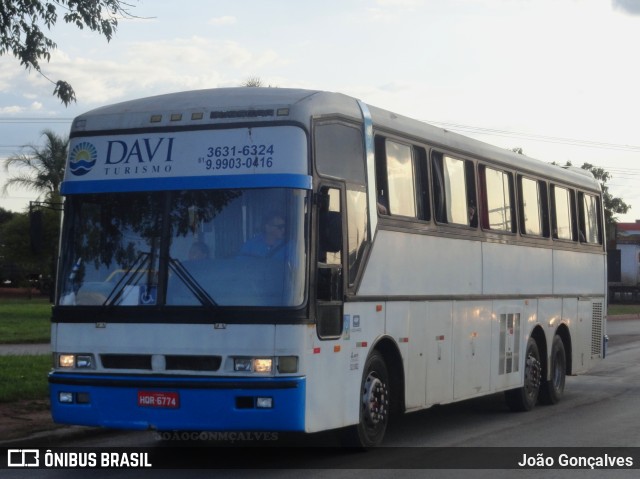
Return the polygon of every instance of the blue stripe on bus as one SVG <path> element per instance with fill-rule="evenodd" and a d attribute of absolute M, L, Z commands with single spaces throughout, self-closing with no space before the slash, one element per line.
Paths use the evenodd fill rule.
<path fill-rule="evenodd" d="M 296 174 L 268 174 L 266 175 L 235 175 L 155 178 L 112 180 L 64 181 L 61 187 L 61 194 L 68 195 L 86 193 L 103 193 L 141 191 L 182 190 L 195 189 L 251 188 L 274 187 L 285 187 L 305 189 L 312 189 L 312 176 Z"/>
<path fill-rule="evenodd" d="M 153 429 L 161 431 L 183 430 L 200 431 L 305 431 L 305 413 L 306 379 L 302 377 L 272 378 L 233 378 L 157 377 L 97 375 L 72 375 L 51 373 L 50 378 L 50 395 L 52 416 L 55 423 L 82 425 L 122 429 Z M 177 402 L 175 407 L 150 407 L 140 404 L 139 393 L 146 395 L 157 393 L 173 394 Z M 273 408 L 263 409 L 251 406 L 251 401 L 258 397 L 268 397 L 273 399 Z M 70 393 L 74 399 L 72 403 L 60 403 L 59 393 Z"/>

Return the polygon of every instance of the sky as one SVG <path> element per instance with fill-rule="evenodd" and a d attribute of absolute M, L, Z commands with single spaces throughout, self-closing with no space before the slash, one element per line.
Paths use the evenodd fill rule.
<path fill-rule="evenodd" d="M 67 135 L 74 116 L 103 105 L 146 96 L 194 89 L 240 86 L 250 78 L 259 78 L 265 85 L 335 91 L 351 95 L 367 103 L 440 126 L 504 148 L 522 148 L 525 154 L 548 163 L 594 164 L 610 172 L 609 191 L 632 206 L 628 213 L 617 218 L 625 223 L 640 220 L 640 64 L 636 50 L 640 44 L 640 0 L 181 0 L 129 0 L 134 18 L 121 19 L 111 43 L 98 34 L 59 22 L 49 33 L 58 45 L 49 62 L 41 65 L 48 78 L 68 80 L 76 91 L 77 102 L 66 108 L 52 93 L 54 85 L 36 72 L 27 72 L 13 56 L 0 56 L 0 159 L 25 151 L 23 145 L 42 145 L 44 128 Z M 22 212 L 37 195 L 14 187 L 4 196 L 1 187 L 12 172 L 0 165 L 0 208 Z"/>

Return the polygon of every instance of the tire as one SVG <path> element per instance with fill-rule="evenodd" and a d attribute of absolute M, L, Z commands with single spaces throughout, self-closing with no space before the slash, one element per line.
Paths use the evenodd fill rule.
<path fill-rule="evenodd" d="M 389 377 L 387 368 L 383 357 L 378 351 L 374 351 L 366 361 L 361 385 L 359 401 L 359 420 L 358 424 L 345 429 L 342 435 L 342 444 L 349 447 L 366 448 L 378 446 L 382 443 L 389 420 L 390 406 Z"/>
<path fill-rule="evenodd" d="M 564 391 L 566 372 L 566 355 L 564 345 L 562 339 L 556 334 L 553 340 L 550 359 L 550 379 L 542 381 L 540 393 L 540 403 L 549 405 L 554 404 L 560 401 Z"/>
<path fill-rule="evenodd" d="M 536 404 L 539 396 L 542 374 L 542 368 L 539 351 L 536 343 L 533 338 L 529 338 L 527 344 L 525 359 L 524 384 L 521 388 L 510 390 L 505 392 L 505 397 L 508 407 L 513 411 L 522 412 L 531 410 Z"/>

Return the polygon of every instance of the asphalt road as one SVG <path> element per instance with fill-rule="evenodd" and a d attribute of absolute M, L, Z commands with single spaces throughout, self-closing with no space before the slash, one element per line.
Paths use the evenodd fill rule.
<path fill-rule="evenodd" d="M 275 441 L 257 437 L 236 437 L 234 441 L 182 441 L 166 442 L 154 432 L 108 433 L 71 440 L 61 439 L 57 445 L 73 448 L 98 448 L 115 449 L 121 447 L 144 448 L 154 454 L 192 454 L 194 449 L 180 449 L 181 446 L 196 446 L 196 460 L 207 462 L 208 470 L 185 469 L 181 471 L 104 469 L 89 471 L 92 478 L 148 477 L 152 478 L 177 477 L 187 479 L 198 477 L 330 477 L 424 477 L 469 478 L 554 477 L 638 477 L 638 471 L 617 469 L 603 470 L 532 469 L 522 470 L 467 469 L 475 459 L 482 468 L 482 455 L 515 447 L 527 448 L 527 452 L 558 450 L 588 447 L 591 454 L 610 450 L 602 448 L 635 447 L 636 467 L 640 465 L 640 320 L 615 320 L 608 323 L 609 344 L 607 358 L 587 374 L 567 379 L 565 394 L 561 402 L 553 406 L 539 406 L 527 413 L 512 413 L 506 407 L 501 394 L 406 415 L 392 425 L 385 440 L 385 448 L 361 452 L 346 451 L 330 447 L 338 445 L 333 436 L 327 433 L 312 435 L 278 435 Z M 89 472 L 70 469 L 45 469 L 29 470 L 8 469 L 0 472 L 3 478 L 55 478 L 86 477 Z M 439 452 L 449 456 L 459 454 L 461 469 L 422 469 L 426 458 Z"/>

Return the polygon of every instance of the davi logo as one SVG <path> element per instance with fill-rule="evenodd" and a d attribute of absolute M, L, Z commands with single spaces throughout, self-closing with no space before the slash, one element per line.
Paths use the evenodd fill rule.
<path fill-rule="evenodd" d="M 76 145 L 70 153 L 69 162 L 69 168 L 71 173 L 76 176 L 81 176 L 87 174 L 95 165 L 97 158 L 97 151 L 95 147 L 92 143 L 84 141 Z"/>

